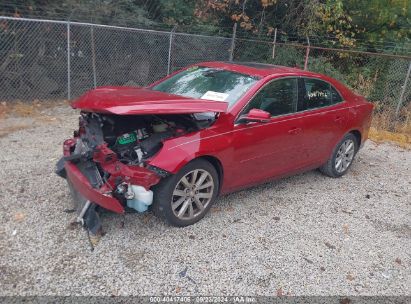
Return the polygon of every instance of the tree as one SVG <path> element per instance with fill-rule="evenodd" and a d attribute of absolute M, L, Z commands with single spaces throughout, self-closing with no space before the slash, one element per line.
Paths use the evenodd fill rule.
<path fill-rule="evenodd" d="M 154 26 L 155 22 L 150 18 L 147 10 L 143 4 L 147 1 L 141 0 L 65 0 L 61 1 L 51 0 L 19 0 L 0 4 L 0 13 L 8 15 L 12 14 L 17 17 L 37 17 L 53 19 L 78 21 L 131 26 Z"/>
<path fill-rule="evenodd" d="M 411 22 L 411 4 L 409 1 L 395 0 L 373 0 L 367 1 L 343 0 L 327 0 L 318 7 L 317 14 L 322 24 L 318 29 L 326 34 L 335 36 L 340 44 L 344 46 L 354 46 L 365 42 L 368 45 L 374 45 L 374 47 L 388 47 L 391 45 L 380 45 L 380 43 L 389 40 L 397 43 L 404 42 L 408 42 L 411 37 L 411 30 L 409 26 Z"/>

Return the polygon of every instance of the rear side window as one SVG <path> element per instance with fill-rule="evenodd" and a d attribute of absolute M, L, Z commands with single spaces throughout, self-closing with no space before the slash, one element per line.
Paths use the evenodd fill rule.
<path fill-rule="evenodd" d="M 332 104 L 335 104 L 340 102 L 344 100 L 343 99 L 336 89 L 331 85 L 331 90 Z"/>
<path fill-rule="evenodd" d="M 340 102 L 343 100 L 341 96 L 333 86 L 326 82 L 318 79 L 305 78 L 303 81 L 303 89 L 304 93 L 302 95 L 302 108 L 299 110 L 306 110 L 324 107 Z"/>

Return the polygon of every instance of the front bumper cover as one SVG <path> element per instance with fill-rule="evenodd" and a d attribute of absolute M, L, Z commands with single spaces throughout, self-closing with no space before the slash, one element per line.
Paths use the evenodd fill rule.
<path fill-rule="evenodd" d="M 98 188 L 92 185 L 86 176 L 80 170 L 77 166 L 74 160 L 69 160 L 73 158 L 72 151 L 77 142 L 76 138 L 66 140 L 63 145 L 63 151 L 64 155 L 63 160 L 58 161 L 56 173 L 70 180 L 75 190 L 82 194 L 85 198 L 98 205 L 104 208 L 117 213 L 124 213 L 124 205 L 117 198 L 113 196 L 113 191 L 119 184 L 124 182 L 128 184 L 139 185 L 147 189 L 159 182 L 161 178 L 158 174 L 146 168 L 138 166 L 129 166 L 118 161 L 116 154 L 104 144 L 95 148 L 92 156 L 93 162 L 97 163 L 101 168 L 109 176 L 102 186 Z M 64 163 L 64 171 L 62 169 Z"/>
<path fill-rule="evenodd" d="M 82 194 L 85 198 L 97 204 L 106 209 L 113 211 L 117 213 L 124 213 L 124 208 L 120 202 L 109 194 L 105 194 L 100 192 L 99 190 L 92 187 L 88 180 L 76 166 L 76 165 L 69 161 L 65 163 L 65 170 L 68 178 L 71 182 L 75 190 Z"/>

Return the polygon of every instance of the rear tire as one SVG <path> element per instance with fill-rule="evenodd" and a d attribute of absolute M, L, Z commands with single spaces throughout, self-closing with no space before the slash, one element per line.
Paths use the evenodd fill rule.
<path fill-rule="evenodd" d="M 155 215 L 164 219 L 172 226 L 182 227 L 194 224 L 203 218 L 209 210 L 217 197 L 219 186 L 219 180 L 217 172 L 213 165 L 204 159 L 196 159 L 185 166 L 176 174 L 163 179 L 160 183 L 153 188 L 154 196 L 152 210 Z"/>
<path fill-rule="evenodd" d="M 336 178 L 345 175 L 352 163 L 358 150 L 358 145 L 357 138 L 351 133 L 347 133 L 344 137 L 335 147 L 331 156 L 323 166 L 319 168 L 322 173 L 330 177 Z"/>

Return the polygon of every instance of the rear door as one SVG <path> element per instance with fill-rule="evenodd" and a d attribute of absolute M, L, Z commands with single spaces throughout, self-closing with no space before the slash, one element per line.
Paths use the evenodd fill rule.
<path fill-rule="evenodd" d="M 303 144 L 305 159 L 307 165 L 320 164 L 326 160 L 331 154 L 332 150 L 339 139 L 343 136 L 346 129 L 348 114 L 347 106 L 340 94 L 330 83 L 317 78 L 300 78 L 299 86 L 300 90 L 300 97 L 297 111 L 302 118 L 304 131 Z"/>

